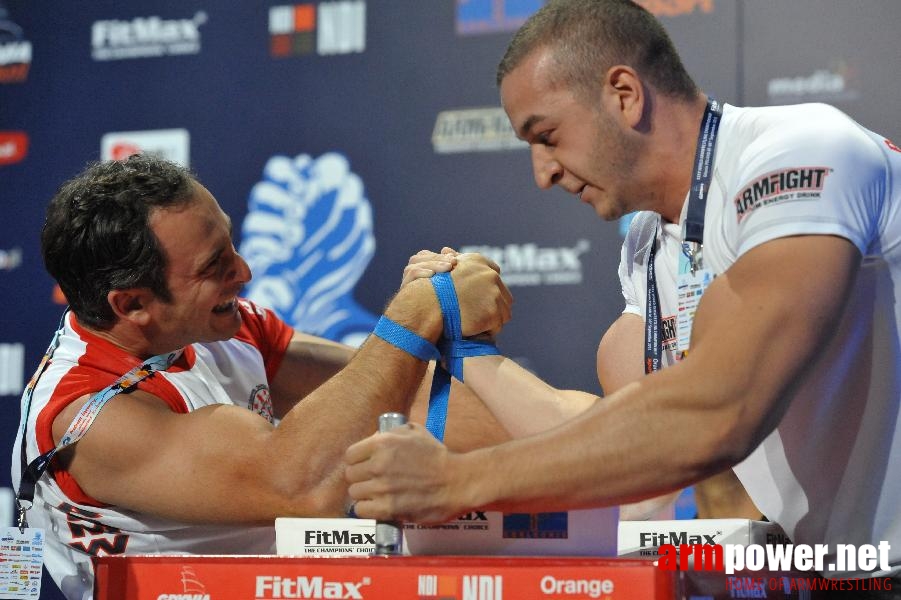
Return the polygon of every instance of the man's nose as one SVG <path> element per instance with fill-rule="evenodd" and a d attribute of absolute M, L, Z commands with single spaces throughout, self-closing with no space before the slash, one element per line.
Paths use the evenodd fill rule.
<path fill-rule="evenodd" d="M 552 154 L 546 146 L 539 144 L 532 144 L 530 148 L 536 185 L 542 189 L 548 189 L 559 182 L 563 175 L 563 169 L 559 162 L 553 158 Z"/>

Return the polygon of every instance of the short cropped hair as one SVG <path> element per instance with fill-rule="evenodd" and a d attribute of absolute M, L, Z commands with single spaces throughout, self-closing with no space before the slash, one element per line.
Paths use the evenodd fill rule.
<path fill-rule="evenodd" d="M 106 298 L 111 290 L 139 287 L 148 288 L 164 301 L 171 301 L 171 294 L 165 280 L 166 259 L 149 224 L 153 209 L 186 205 L 194 195 L 196 179 L 188 169 L 151 155 L 135 155 L 123 161 L 96 162 L 88 165 L 83 172 L 63 184 L 49 203 L 41 236 L 41 250 L 46 269 L 57 282 L 80 323 L 99 329 L 109 329 L 115 322 L 115 316 Z"/>
<path fill-rule="evenodd" d="M 551 83 L 568 85 L 583 93 L 592 91 L 610 67 L 621 64 L 633 67 L 640 76 L 662 94 L 688 100 L 698 95 L 698 88 L 685 69 L 669 36 L 659 21 L 648 11 L 631 0 L 551 0 L 526 21 L 513 37 L 497 69 L 497 85 L 500 86 L 504 78 L 534 51 L 540 48 L 550 48 L 557 67 L 557 80 Z"/>

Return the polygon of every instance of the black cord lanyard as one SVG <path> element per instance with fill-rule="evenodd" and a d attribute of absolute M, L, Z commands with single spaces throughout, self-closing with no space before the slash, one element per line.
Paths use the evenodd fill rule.
<path fill-rule="evenodd" d="M 710 96 L 707 105 L 699 132 L 686 214 L 683 226 L 682 250 L 689 259 L 693 273 L 701 267 L 700 251 L 702 246 L 707 195 L 712 177 L 715 146 L 722 113 L 722 105 Z M 663 350 L 661 310 L 654 265 L 659 227 L 658 227 L 651 242 L 647 258 L 647 298 L 645 344 L 645 374 L 660 370 Z"/>

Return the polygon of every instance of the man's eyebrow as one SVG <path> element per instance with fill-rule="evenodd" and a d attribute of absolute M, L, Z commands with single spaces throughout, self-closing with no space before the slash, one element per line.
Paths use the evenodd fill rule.
<path fill-rule="evenodd" d="M 201 273 L 205 271 L 222 255 L 225 250 L 226 246 L 222 245 L 221 247 L 214 249 L 208 257 L 200 264 L 202 265 L 199 271 Z M 233 221 L 226 213 L 225 216 L 230 236 L 233 234 Z"/>
<path fill-rule="evenodd" d="M 520 127 L 518 131 L 519 137 L 523 139 L 527 139 L 529 135 L 531 130 L 535 126 L 534 125 L 545 118 L 541 115 L 530 115 L 524 122 Z"/>
<path fill-rule="evenodd" d="M 213 251 L 201 264 L 201 266 L 198 271 L 200 273 L 207 271 L 219 258 L 222 254 L 225 248 L 218 248 Z"/>

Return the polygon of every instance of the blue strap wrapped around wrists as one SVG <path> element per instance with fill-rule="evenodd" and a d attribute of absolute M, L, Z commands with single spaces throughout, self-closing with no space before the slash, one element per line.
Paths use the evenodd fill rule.
<path fill-rule="evenodd" d="M 500 353 L 493 343 L 463 338 L 459 303 L 450 273 L 438 273 L 431 278 L 442 312 L 444 323 L 444 332 L 439 344 L 439 350 L 446 366 L 437 363 L 434 374 L 426 423 L 426 428 L 439 440 L 443 441 L 451 384 L 451 375 L 463 383 L 463 359 L 472 356 L 495 355 Z"/>
<path fill-rule="evenodd" d="M 437 360 L 441 357 L 438 349 L 426 339 L 393 321 L 385 316 L 381 316 L 373 332 L 376 336 L 423 361 Z"/>
<path fill-rule="evenodd" d="M 426 427 L 439 441 L 443 441 L 451 386 L 451 376 L 463 382 L 463 359 L 467 357 L 501 354 L 492 342 L 463 338 L 459 303 L 450 273 L 438 273 L 431 278 L 443 316 L 444 331 L 438 347 L 384 315 L 378 321 L 373 334 L 400 349 L 423 361 L 444 359 L 444 365 L 437 362 L 431 388 Z"/>

